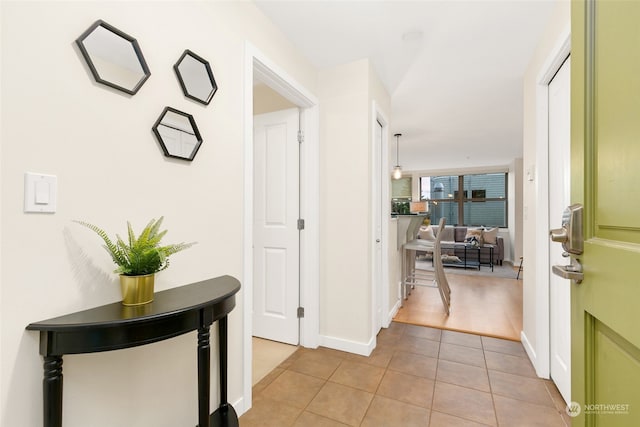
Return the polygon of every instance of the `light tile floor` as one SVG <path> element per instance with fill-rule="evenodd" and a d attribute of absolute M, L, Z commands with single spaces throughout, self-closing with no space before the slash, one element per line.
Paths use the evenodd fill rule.
<path fill-rule="evenodd" d="M 254 385 L 268 374 L 297 350 L 298 346 L 281 343 L 255 337 L 252 340 L 253 347 L 252 380 L 252 385 Z"/>
<path fill-rule="evenodd" d="M 385 427 L 525 426 L 570 426 L 570 418 L 565 414 L 563 400 L 552 382 L 537 378 L 521 344 L 517 342 L 394 322 L 379 334 L 377 347 L 369 358 L 324 348 L 313 350 L 301 348 L 253 387 L 253 408 L 240 418 L 240 427 L 331 427 L 340 426 Z"/>

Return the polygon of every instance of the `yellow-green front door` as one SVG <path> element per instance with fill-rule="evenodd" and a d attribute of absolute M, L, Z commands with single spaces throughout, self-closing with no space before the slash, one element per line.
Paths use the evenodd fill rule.
<path fill-rule="evenodd" d="M 584 282 L 572 285 L 572 391 L 574 426 L 640 426 L 640 0 L 577 0 L 572 3 L 572 200 L 585 206 L 584 224 L 585 240 L 584 254 L 578 257 L 584 268 Z"/>

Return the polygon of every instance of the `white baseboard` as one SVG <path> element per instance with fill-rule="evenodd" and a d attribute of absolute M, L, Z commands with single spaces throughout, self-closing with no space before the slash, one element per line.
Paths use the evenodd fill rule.
<path fill-rule="evenodd" d="M 534 348 L 533 348 L 524 331 L 521 331 L 521 341 L 524 348 L 535 370 L 537 375 L 540 376 L 537 368 L 538 364 L 538 360 L 536 352 Z"/>
<path fill-rule="evenodd" d="M 372 337 L 368 343 L 363 343 L 339 338 L 320 335 L 320 345 L 329 348 L 365 356 L 369 356 L 375 347 L 376 345 L 376 338 Z"/>
<path fill-rule="evenodd" d="M 251 408 L 245 408 L 245 401 L 243 397 L 238 398 L 235 402 L 232 402 L 232 405 L 236 412 L 238 416 L 239 417 L 250 409 Z"/>
<path fill-rule="evenodd" d="M 521 341 L 525 350 L 531 361 L 534 365 L 535 367 L 535 362 L 537 358 L 535 350 L 534 350 L 529 341 L 524 331 L 521 331 Z"/>
<path fill-rule="evenodd" d="M 385 328 L 388 328 L 393 319 L 398 312 L 401 306 L 401 302 L 399 298 L 393 307 L 390 311 L 384 325 Z"/>

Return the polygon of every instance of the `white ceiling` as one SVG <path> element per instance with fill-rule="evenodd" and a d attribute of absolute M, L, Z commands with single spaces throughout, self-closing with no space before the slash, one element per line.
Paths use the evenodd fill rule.
<path fill-rule="evenodd" d="M 256 0 L 257 5 L 318 68 L 331 67 L 364 58 L 369 58 L 392 98 L 391 132 L 404 134 L 400 139 L 400 163 L 405 170 L 441 169 L 505 165 L 522 155 L 522 78 L 555 3 L 550 0 L 512 0 L 490 1 L 483 0 L 361 1 L 272 1 Z"/>

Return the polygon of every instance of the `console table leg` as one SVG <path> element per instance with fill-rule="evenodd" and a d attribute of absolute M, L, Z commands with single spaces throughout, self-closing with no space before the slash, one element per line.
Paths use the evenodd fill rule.
<path fill-rule="evenodd" d="M 227 390 L 227 353 L 228 347 L 227 316 L 223 316 L 219 321 L 219 358 L 220 380 L 220 407 L 213 413 L 211 418 L 212 422 L 211 427 L 238 427 L 239 423 L 237 415 L 233 407 L 228 403 Z"/>
<path fill-rule="evenodd" d="M 198 427 L 210 427 L 210 408 L 209 404 L 210 400 L 210 326 L 201 326 L 198 330 L 198 354 L 197 358 L 198 362 Z"/>
<path fill-rule="evenodd" d="M 220 361 L 219 365 L 220 383 L 220 398 L 221 406 L 228 406 L 227 389 L 227 355 L 228 349 L 227 316 L 225 316 L 219 320 L 219 357 Z"/>
<path fill-rule="evenodd" d="M 44 356 L 43 400 L 43 421 L 44 427 L 62 427 L 62 401 L 63 391 L 62 356 Z"/>

